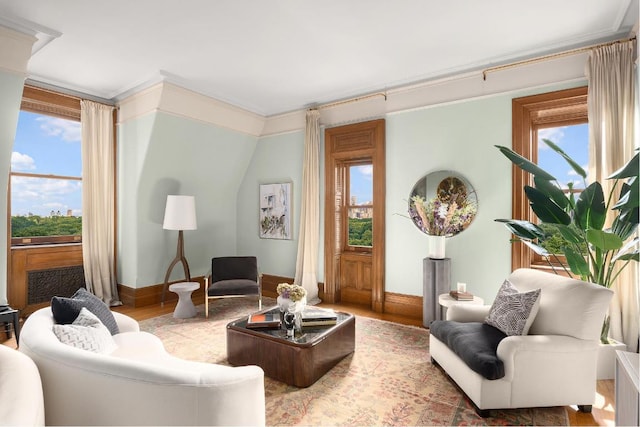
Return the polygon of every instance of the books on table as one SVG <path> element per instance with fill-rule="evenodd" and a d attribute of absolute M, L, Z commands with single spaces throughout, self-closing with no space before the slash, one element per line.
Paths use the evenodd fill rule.
<path fill-rule="evenodd" d="M 334 310 L 325 308 L 321 308 L 313 306 L 308 306 L 303 310 L 301 318 L 302 326 L 326 326 L 335 325 L 337 322 L 337 315 Z"/>
<path fill-rule="evenodd" d="M 472 294 L 468 292 L 450 291 L 450 296 L 456 300 L 463 301 L 472 301 L 474 298 L 473 294 Z"/>
<path fill-rule="evenodd" d="M 280 328 L 281 324 L 281 320 L 279 311 L 274 311 L 265 310 L 250 314 L 247 321 L 247 328 L 252 328 L 256 329 L 261 328 Z"/>

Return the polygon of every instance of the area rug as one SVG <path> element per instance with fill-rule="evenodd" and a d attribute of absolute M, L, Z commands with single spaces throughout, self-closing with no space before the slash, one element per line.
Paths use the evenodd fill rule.
<path fill-rule="evenodd" d="M 440 369 L 431 364 L 428 349 L 428 330 L 359 316 L 356 319 L 356 350 L 310 387 L 301 389 L 265 377 L 266 421 L 268 425 L 377 426 L 402 426 L 425 425 L 433 426 L 476 425 L 569 425 L 565 407 L 523 409 L 492 411 L 492 417 L 483 419 L 477 416 L 471 404 Z M 226 359 L 226 324 L 255 310 L 255 302 L 247 299 L 216 300 L 210 307 L 210 316 L 205 320 L 203 306 L 198 306 L 197 317 L 189 319 L 175 319 L 169 314 L 139 322 L 141 329 L 154 334 L 161 338 L 168 352 L 178 357 L 196 361 L 229 365 Z M 266 306 L 275 305 L 275 301 L 265 299 Z"/>

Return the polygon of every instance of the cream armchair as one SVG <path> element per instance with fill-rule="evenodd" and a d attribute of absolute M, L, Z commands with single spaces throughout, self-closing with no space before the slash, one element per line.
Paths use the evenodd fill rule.
<path fill-rule="evenodd" d="M 473 370 L 448 346 L 434 335 L 434 331 L 441 326 L 434 322 L 430 339 L 430 350 L 432 361 L 438 365 L 451 377 L 473 402 L 479 415 L 488 417 L 490 409 L 576 405 L 585 412 L 589 412 L 595 398 L 597 361 L 600 331 L 613 292 L 607 288 L 558 275 L 527 269 L 520 269 L 513 272 L 508 279 L 521 293 L 541 288 L 540 305 L 528 335 L 518 336 L 508 336 L 499 341 L 496 352 L 497 357 L 504 367 L 504 376 L 496 379 L 488 379 Z M 490 306 L 454 305 L 447 312 L 447 320 L 442 322 L 483 322 L 490 310 Z"/>

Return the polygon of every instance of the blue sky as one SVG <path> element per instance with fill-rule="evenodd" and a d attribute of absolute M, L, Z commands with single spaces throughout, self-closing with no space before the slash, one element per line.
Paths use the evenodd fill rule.
<path fill-rule="evenodd" d="M 21 110 L 11 160 L 12 171 L 39 174 L 49 174 L 80 177 L 82 173 L 81 150 L 81 126 L 79 122 L 27 112 Z M 64 216 L 70 208 L 75 216 L 81 215 L 81 181 L 22 177 L 12 177 L 11 209 L 13 215 L 25 215 L 29 213 L 42 216 L 49 216 L 51 211 L 60 211 Z"/>
<path fill-rule="evenodd" d="M 357 204 L 364 204 L 373 200 L 373 186 L 372 182 L 373 174 L 373 165 L 366 165 L 362 166 L 354 166 L 350 168 L 350 182 L 351 186 L 349 195 L 357 197 Z"/>
<path fill-rule="evenodd" d="M 556 177 L 559 183 L 565 188 L 568 182 L 574 181 L 574 188 L 584 188 L 583 179 L 577 175 L 564 159 L 554 151 L 541 141 L 544 139 L 549 139 L 557 145 L 580 165 L 588 173 L 588 124 L 585 124 L 551 128 L 538 131 L 539 140 L 538 149 L 538 165 Z"/>

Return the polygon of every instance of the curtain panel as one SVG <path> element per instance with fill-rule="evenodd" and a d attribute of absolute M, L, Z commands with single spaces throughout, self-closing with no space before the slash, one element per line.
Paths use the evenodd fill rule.
<path fill-rule="evenodd" d="M 635 148 L 634 135 L 635 104 L 636 96 L 634 61 L 634 40 L 593 49 L 590 53 L 586 67 L 588 82 L 589 158 L 589 182 L 598 181 L 602 183 L 604 193 L 608 194 L 611 189 L 611 182 L 606 178 L 625 164 L 633 157 Z M 631 263 L 620 275 L 612 288 L 615 292 L 609 311 L 610 317 L 610 337 L 625 343 L 629 351 L 637 351 L 639 334 L 638 297 L 638 263 Z"/>
<path fill-rule="evenodd" d="M 86 285 L 88 290 L 100 298 L 110 306 L 121 305 L 117 292 L 114 255 L 115 237 L 115 171 L 113 119 L 113 107 L 91 101 L 83 100 L 81 104 L 83 184 L 82 197 L 82 224 L 83 258 Z"/>

